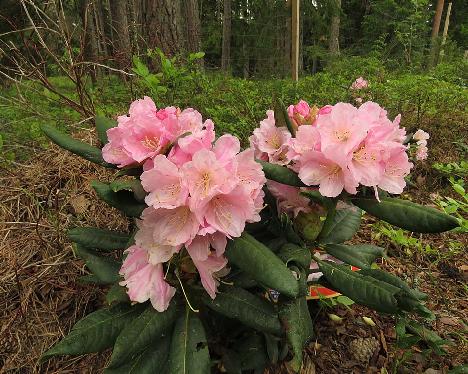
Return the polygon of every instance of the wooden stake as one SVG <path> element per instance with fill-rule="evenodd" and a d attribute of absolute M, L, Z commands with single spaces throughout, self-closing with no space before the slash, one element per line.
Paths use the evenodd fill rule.
<path fill-rule="evenodd" d="M 300 34 L 299 30 L 300 24 L 299 20 L 300 0 L 292 0 L 292 7 L 291 5 L 292 13 L 292 24 L 291 31 L 292 42 L 291 40 L 292 52 L 291 60 L 292 66 L 292 78 L 294 81 L 298 81 L 299 67 L 299 50 L 300 46 L 299 41 Z"/>
<path fill-rule="evenodd" d="M 452 3 L 451 1 L 448 5 L 445 21 L 444 25 L 443 34 L 441 45 L 440 59 L 442 60 L 444 55 L 444 46 L 446 42 L 449 24 L 451 12 Z"/>

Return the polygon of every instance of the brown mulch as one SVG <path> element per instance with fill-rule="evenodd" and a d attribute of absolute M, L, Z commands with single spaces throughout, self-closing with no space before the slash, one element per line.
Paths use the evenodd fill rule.
<path fill-rule="evenodd" d="M 27 164 L 11 169 L 0 169 L 0 293 L 0 373 L 96 373 L 102 371 L 110 353 L 88 355 L 81 357 L 57 357 L 42 365 L 38 363 L 40 355 L 68 332 L 75 322 L 103 303 L 103 291 L 97 287 L 79 283 L 78 278 L 85 273 L 83 263 L 73 255 L 73 250 L 65 235 L 67 228 L 78 226 L 92 226 L 124 231 L 128 230 L 128 221 L 118 212 L 97 199 L 89 183 L 93 179 L 110 180 L 113 174 L 103 168 L 82 160 L 52 145 L 48 150 L 32 157 Z M 467 238 L 450 234 L 426 236 L 425 241 L 438 250 L 438 255 L 413 252 L 407 255 L 383 239 L 378 244 L 388 247 L 390 257 L 380 265 L 430 295 L 428 305 L 438 317 L 432 326 L 442 337 L 453 342 L 446 356 L 424 355 L 423 346 L 411 348 L 409 357 L 402 356 L 404 352 L 395 346 L 394 320 L 359 306 L 316 309 L 315 317 L 316 336 L 306 350 L 302 374 L 325 373 L 329 374 L 354 373 L 383 373 L 388 372 L 421 373 L 428 369 L 434 369 L 433 373 L 446 373 L 448 368 L 468 362 L 468 344 L 466 338 L 468 315 L 466 276 L 467 255 L 465 249 L 455 254 L 446 247 L 447 240 L 458 240 L 467 245 Z M 350 351 L 352 342 L 360 338 L 376 340 L 377 348 L 366 362 L 359 361 Z M 358 239 L 367 242 L 373 238 L 373 228 L 371 219 L 363 228 Z M 79 136 L 91 144 L 96 136 L 90 131 L 83 131 Z M 286 373 L 288 369 L 284 366 L 269 369 L 269 373 Z M 334 322 L 329 317 L 330 312 L 342 318 L 341 322 Z M 375 327 L 364 322 L 364 316 L 375 322 Z"/>

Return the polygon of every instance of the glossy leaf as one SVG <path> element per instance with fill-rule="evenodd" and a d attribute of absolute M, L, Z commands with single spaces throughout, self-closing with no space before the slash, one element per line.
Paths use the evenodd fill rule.
<path fill-rule="evenodd" d="M 393 225 L 409 231 L 421 233 L 436 233 L 448 231 L 459 226 L 457 219 L 446 214 L 434 208 L 424 206 L 405 200 L 394 198 L 382 198 L 380 202 L 373 198 L 353 198 L 352 203 L 364 210 L 368 213 Z"/>
<path fill-rule="evenodd" d="M 308 309 L 307 302 L 305 297 L 300 297 L 284 305 L 280 311 L 280 317 L 285 329 L 288 341 L 292 349 L 293 357 L 290 363 L 293 370 L 297 372 L 300 370 L 303 356 L 302 352 L 306 344 L 313 336 L 313 326 L 311 317 Z"/>
<path fill-rule="evenodd" d="M 204 329 L 202 324 L 197 315 L 193 313 L 187 308 L 185 312 L 176 322 L 173 332 L 171 344 L 171 348 L 169 358 L 169 372 L 172 374 L 206 374 L 210 372 L 210 358 Z"/>
<path fill-rule="evenodd" d="M 110 305 L 116 303 L 130 303 L 130 300 L 128 296 L 126 287 L 121 286 L 118 284 L 113 284 L 109 289 L 106 295 L 106 302 Z"/>
<path fill-rule="evenodd" d="M 111 258 L 98 255 L 94 253 L 88 249 L 78 244 L 74 246 L 76 255 L 83 259 L 85 261 L 86 265 L 96 278 L 104 284 L 112 284 L 118 282 L 120 279 L 119 271 L 122 264 Z"/>
<path fill-rule="evenodd" d="M 88 315 L 76 323 L 68 335 L 41 356 L 41 361 L 44 361 L 53 356 L 60 355 L 78 355 L 95 352 L 99 352 L 112 346 L 123 327 L 141 312 L 141 306 L 133 307 L 127 304 L 118 304 L 108 308 L 103 308 Z"/>
<path fill-rule="evenodd" d="M 353 206 L 343 209 L 336 209 L 336 210 L 329 224 L 325 223 L 324 227 L 318 238 L 319 242 L 324 244 L 333 243 L 337 244 L 342 243 L 352 238 L 359 228 L 361 220 L 361 210 Z"/>
<path fill-rule="evenodd" d="M 347 296 L 357 303 L 368 306 L 380 312 L 393 314 L 398 312 L 398 303 L 395 296 L 401 289 L 392 285 L 364 275 L 360 272 L 353 272 L 349 266 L 336 264 L 322 261 L 318 261 L 320 270 L 333 288 Z"/>
<path fill-rule="evenodd" d="M 53 126 L 45 124 L 41 125 L 41 129 L 48 138 L 61 147 L 87 160 L 100 165 L 110 168 L 116 168 L 116 166 L 112 164 L 106 163 L 102 157 L 101 150 L 86 143 L 75 139 L 60 131 Z"/>
<path fill-rule="evenodd" d="M 279 252 L 277 253 L 278 257 L 284 261 L 287 266 L 292 262 L 296 263 L 304 268 L 309 268 L 311 261 L 311 254 L 309 249 L 290 243 L 285 243 L 281 248 Z"/>
<path fill-rule="evenodd" d="M 169 308 L 164 312 L 158 312 L 149 304 L 143 313 L 142 313 L 122 330 L 115 343 L 109 367 L 114 368 L 120 366 L 126 362 L 132 360 L 150 345 L 156 342 L 164 336 L 168 334 L 172 327 L 176 318 L 177 313 L 177 309 L 174 303 L 171 303 Z"/>
<path fill-rule="evenodd" d="M 408 284 L 404 281 L 398 277 L 392 274 L 382 270 L 378 269 L 363 269 L 361 272 L 362 274 L 367 275 L 379 280 L 393 285 L 399 288 L 413 298 L 419 300 L 423 300 L 427 299 L 427 295 L 424 293 L 414 289 L 410 288 Z"/>
<path fill-rule="evenodd" d="M 234 264 L 248 274 L 254 279 L 265 286 L 273 289 L 289 297 L 296 297 L 299 292 L 299 286 L 297 281 L 291 272 L 281 260 L 269 249 L 250 235 L 245 232 L 240 236 L 228 242 L 226 254 L 230 263 Z"/>
<path fill-rule="evenodd" d="M 293 171 L 285 167 L 278 165 L 269 163 L 261 160 L 256 160 L 261 164 L 266 178 L 274 181 L 288 185 L 294 186 L 301 187 L 305 186 L 303 182 L 299 179 L 298 174 Z"/>
<path fill-rule="evenodd" d="M 115 120 L 102 116 L 96 116 L 95 119 L 95 123 L 98 136 L 98 137 L 102 144 L 106 144 L 108 141 L 107 134 L 107 130 L 109 129 L 117 126 L 117 122 Z"/>
<path fill-rule="evenodd" d="M 277 98 L 274 98 L 274 109 L 275 123 L 277 127 L 286 127 L 289 131 L 294 138 L 296 132 L 294 127 L 293 126 L 288 114 L 287 109 L 281 99 Z"/>
<path fill-rule="evenodd" d="M 67 233 L 68 238 L 72 241 L 86 247 L 96 249 L 108 251 L 125 248 L 130 237 L 128 234 L 120 232 L 100 229 L 92 227 L 78 227 L 70 230 Z"/>
<path fill-rule="evenodd" d="M 171 339 L 170 335 L 159 339 L 149 346 L 139 355 L 127 363 L 116 368 L 107 368 L 104 370 L 104 374 L 144 374 L 165 373 L 165 368 L 167 363 Z"/>
<path fill-rule="evenodd" d="M 356 266 L 360 268 L 367 268 L 374 262 L 377 257 L 381 257 L 383 255 L 384 249 L 380 247 L 372 245 L 367 244 L 353 245 L 333 244 L 329 244 L 325 246 L 325 250 L 331 255 L 336 258 L 348 264 Z"/>
<path fill-rule="evenodd" d="M 143 202 L 146 195 L 146 191 L 143 188 L 140 180 L 136 179 L 118 179 L 110 183 L 110 187 L 114 192 L 125 191 L 129 191 L 133 192 L 135 199 L 139 202 Z"/>
<path fill-rule="evenodd" d="M 120 210 L 125 214 L 131 217 L 140 217 L 142 212 L 146 207 L 146 205 L 137 201 L 134 197 L 132 192 L 124 191 L 114 192 L 108 184 L 97 181 L 92 181 L 91 185 L 94 189 L 99 197 L 111 206 Z"/>
<path fill-rule="evenodd" d="M 217 294 L 214 300 L 205 295 L 203 297 L 203 302 L 211 309 L 227 317 L 236 319 L 248 326 L 261 331 L 278 335 L 281 335 L 281 325 L 277 314 L 269 303 L 255 295 L 241 288 L 233 287 L 223 287 Z"/>

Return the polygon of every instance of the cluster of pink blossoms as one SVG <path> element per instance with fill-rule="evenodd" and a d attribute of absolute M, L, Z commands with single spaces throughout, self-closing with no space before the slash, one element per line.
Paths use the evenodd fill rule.
<path fill-rule="evenodd" d="M 419 161 L 427 160 L 428 152 L 427 142 L 429 138 L 430 137 L 428 133 L 420 129 L 414 133 L 414 134 L 412 138 L 416 141 L 417 146 L 416 151 L 416 159 Z"/>
<path fill-rule="evenodd" d="M 394 121 L 389 121 L 386 111 L 374 102 L 366 102 L 358 108 L 346 103 L 339 103 L 333 106 L 325 106 L 319 110 L 312 124 L 299 126 L 294 139 L 285 127 L 275 127 L 274 113 L 270 111 L 250 139 L 251 145 L 256 151 L 256 157 L 274 163 L 287 166 L 296 171 L 304 184 L 308 186 L 319 186 L 319 191 L 323 196 L 336 197 L 344 190 L 351 194 L 356 194 L 358 185 L 380 188 L 393 194 L 401 194 L 406 184 L 404 177 L 409 174 L 412 164 L 408 159 L 407 148 L 403 143 L 406 136 L 405 128 L 399 128 L 400 116 L 396 117 Z"/>
<path fill-rule="evenodd" d="M 359 77 L 354 81 L 350 87 L 351 90 L 358 90 L 365 89 L 369 87 L 369 82 L 362 77 Z"/>
<path fill-rule="evenodd" d="M 149 193 L 144 200 L 148 206 L 143 212 L 135 238 L 135 245 L 129 248 L 120 272 L 124 279 L 120 284 L 127 287 L 130 299 L 135 302 L 144 302 L 150 300 L 156 310 L 165 311 L 176 289 L 165 281 L 163 265 L 184 248 L 199 272 L 202 284 L 211 297 L 215 298 L 217 286 L 216 274 L 228 264 L 224 254 L 228 238 L 239 237 L 244 230 L 246 222 L 256 222 L 260 220 L 259 213 L 263 207 L 263 186 L 266 180 L 260 165 L 254 159 L 254 152 L 251 148 L 241 152 L 238 139 L 230 135 L 224 135 L 216 140 L 213 123 L 208 119 L 204 124 L 200 114 L 191 108 L 181 111 L 175 108 L 168 108 L 157 111 L 150 98 L 132 103 L 129 117 L 119 117 L 119 126 L 107 131 L 111 142 L 103 152 L 107 161 L 113 160 L 121 166 L 137 162 L 144 162 L 141 180 L 143 188 Z M 167 155 L 162 154 L 171 142 L 175 143 Z"/>

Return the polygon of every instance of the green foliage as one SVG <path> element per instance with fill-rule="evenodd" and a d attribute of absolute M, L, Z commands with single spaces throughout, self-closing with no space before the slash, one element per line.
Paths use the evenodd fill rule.
<path fill-rule="evenodd" d="M 199 318 L 187 307 L 186 312 L 180 316 L 176 323 L 173 333 L 172 338 L 169 360 L 169 372 L 176 374 L 202 374 L 209 373 L 210 369 L 210 361 L 207 342 L 205 332 L 202 324 Z"/>
<path fill-rule="evenodd" d="M 395 198 L 381 198 L 380 203 L 374 198 L 351 198 L 353 204 L 364 210 L 368 213 L 393 225 L 410 231 L 422 233 L 434 233 L 448 231 L 458 226 L 458 221 L 454 218 L 436 209 L 413 203 L 409 201 Z"/>
<path fill-rule="evenodd" d="M 357 267 L 362 268 L 366 268 L 370 267 L 377 257 L 381 257 L 383 254 L 383 248 L 368 244 L 354 245 L 332 244 L 328 244 L 325 246 L 325 250 L 334 257 L 344 262 Z"/>
<path fill-rule="evenodd" d="M 291 272 L 277 256 L 268 248 L 250 235 L 245 232 L 239 238 L 229 241 L 226 253 L 229 262 L 235 265 L 260 283 L 290 297 L 296 297 L 299 292 L 299 287 L 298 283 Z"/>
<path fill-rule="evenodd" d="M 203 302 L 211 309 L 229 318 L 233 318 L 252 328 L 268 333 L 274 334 L 280 336 L 282 332 L 281 325 L 277 314 L 271 304 L 263 299 L 256 296 L 241 288 L 231 287 L 226 287 L 221 289 L 214 300 L 205 295 L 202 296 Z"/>
<path fill-rule="evenodd" d="M 107 130 L 118 125 L 116 121 L 103 116 L 96 116 L 95 119 L 96 128 L 98 136 L 99 139 L 102 144 L 106 144 L 108 141 L 107 134 Z"/>
<path fill-rule="evenodd" d="M 88 315 L 75 324 L 70 333 L 63 339 L 42 355 L 41 360 L 44 361 L 53 356 L 60 355 L 78 355 L 86 353 L 97 352 L 101 351 L 112 346 L 115 341 L 122 330 L 127 324 L 130 321 L 141 312 L 142 306 L 132 307 L 127 304 L 117 304 L 117 305 L 101 309 Z"/>
<path fill-rule="evenodd" d="M 91 250 L 84 247 L 77 243 L 74 248 L 76 255 L 80 257 L 85 261 L 86 265 L 93 274 L 96 277 L 100 284 L 112 284 L 120 280 L 119 272 L 120 268 L 120 263 L 110 257 L 106 257 L 95 253 Z"/>
<path fill-rule="evenodd" d="M 86 247 L 107 251 L 125 248 L 130 236 L 127 234 L 115 231 L 98 229 L 93 227 L 77 227 L 68 231 L 67 235 L 70 240 L 76 243 Z"/>

